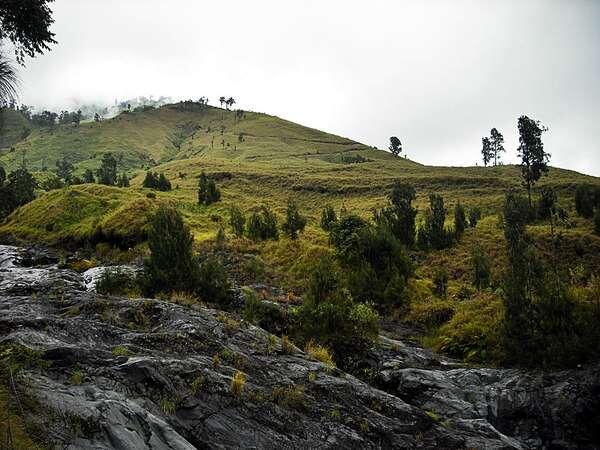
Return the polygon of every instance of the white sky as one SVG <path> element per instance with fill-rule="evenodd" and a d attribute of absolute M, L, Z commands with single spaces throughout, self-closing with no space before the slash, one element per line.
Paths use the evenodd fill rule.
<path fill-rule="evenodd" d="M 58 43 L 48 54 L 29 61 L 21 73 L 23 103 L 59 109 L 80 102 L 105 102 L 145 95 L 196 99 L 206 94 L 214 105 L 220 95 L 235 96 L 239 107 L 268 113 L 386 149 L 390 135 L 399 136 L 409 157 L 426 164 L 471 165 L 480 160 L 481 137 L 495 126 L 506 136 L 507 162 L 515 162 L 517 141 L 516 120 L 522 113 L 539 120 L 551 129 L 543 139 L 555 165 L 600 176 L 600 1 L 504 0 L 443 1 L 263 0 L 56 0 L 52 5 L 56 22 L 53 27 Z"/>

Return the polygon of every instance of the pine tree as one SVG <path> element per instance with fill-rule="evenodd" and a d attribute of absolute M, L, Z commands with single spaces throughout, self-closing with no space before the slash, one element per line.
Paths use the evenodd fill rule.
<path fill-rule="evenodd" d="M 459 200 L 455 206 L 454 213 L 455 234 L 456 232 L 457 237 L 460 237 L 464 231 L 466 227 L 466 217 L 465 210 Z"/>
<path fill-rule="evenodd" d="M 286 211 L 286 220 L 282 226 L 282 230 L 293 240 L 297 239 L 298 233 L 304 230 L 307 221 L 306 218 L 299 213 L 297 206 L 295 202 L 289 199 Z"/>
<path fill-rule="evenodd" d="M 521 159 L 521 170 L 524 186 L 527 188 L 529 207 L 532 208 L 531 193 L 532 188 L 542 175 L 548 172 L 548 163 L 551 155 L 545 152 L 541 136 L 543 132 L 547 131 L 547 128 L 541 125 L 539 121 L 536 121 L 525 116 L 522 116 L 518 119 L 519 139 L 518 155 Z"/>
<path fill-rule="evenodd" d="M 325 231 L 330 231 L 337 221 L 337 217 L 335 211 L 331 205 L 326 205 L 322 211 L 320 224 L 321 228 Z"/>
<path fill-rule="evenodd" d="M 175 209 L 162 207 L 157 212 L 152 218 L 148 235 L 148 244 L 150 251 L 150 257 L 145 262 L 145 289 L 147 294 L 153 295 L 158 292 L 175 291 L 183 291 L 190 292 L 194 291 L 197 272 L 197 266 L 192 253 L 193 236 L 185 224 L 181 216 Z"/>
<path fill-rule="evenodd" d="M 100 167 L 97 171 L 98 182 L 101 184 L 113 186 L 116 184 L 117 178 L 117 161 L 112 154 L 112 153 L 104 153 Z"/>
<path fill-rule="evenodd" d="M 240 208 L 236 206 L 232 206 L 230 210 L 230 225 L 234 234 L 238 237 L 242 237 L 245 231 L 246 219 L 243 213 Z"/>

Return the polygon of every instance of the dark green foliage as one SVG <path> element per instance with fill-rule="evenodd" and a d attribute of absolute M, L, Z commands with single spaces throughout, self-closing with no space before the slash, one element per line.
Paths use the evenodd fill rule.
<path fill-rule="evenodd" d="M 545 152 L 541 136 L 543 132 L 547 131 L 547 128 L 541 125 L 539 121 L 536 121 L 525 116 L 521 116 L 518 120 L 519 140 L 518 155 L 521 159 L 521 171 L 524 185 L 528 192 L 529 206 L 532 207 L 531 198 L 531 189 L 541 176 L 548 172 L 548 163 L 551 155 Z"/>
<path fill-rule="evenodd" d="M 83 176 L 83 182 L 86 183 L 95 183 L 95 178 L 93 173 L 90 169 L 86 169 Z"/>
<path fill-rule="evenodd" d="M 6 172 L 4 168 L 5 167 L 0 166 L 0 187 L 2 187 L 6 179 Z"/>
<path fill-rule="evenodd" d="M 70 184 L 72 180 L 73 173 L 74 167 L 67 157 L 63 157 L 62 160 L 56 160 L 56 172 L 57 176 L 65 182 L 65 184 Z"/>
<path fill-rule="evenodd" d="M 145 262 L 145 276 L 144 291 L 151 296 L 159 292 L 180 291 L 191 292 L 195 291 L 195 282 L 197 271 L 197 263 L 194 259 L 192 252 L 193 238 L 188 228 L 184 223 L 182 218 L 176 210 L 164 207 L 159 209 L 152 219 L 148 236 L 148 244 L 150 251 L 150 256 Z"/>
<path fill-rule="evenodd" d="M 490 132 L 490 137 L 491 155 L 494 160 L 494 166 L 498 165 L 498 161 L 501 157 L 500 153 L 505 152 L 505 150 L 503 145 L 504 141 L 503 135 L 495 128 L 492 128 Z"/>
<path fill-rule="evenodd" d="M 290 328 L 292 324 L 292 319 L 289 314 L 288 310 L 270 302 L 265 302 L 260 300 L 254 291 L 246 290 L 245 297 L 244 306 L 242 310 L 242 317 L 249 322 L 262 328 L 273 334 L 281 336 L 290 334 Z"/>
<path fill-rule="evenodd" d="M 168 180 L 164 174 L 165 173 L 160 173 L 159 177 L 158 178 L 157 190 L 162 191 L 170 191 L 172 188 L 170 181 Z"/>
<path fill-rule="evenodd" d="M 583 184 L 577 187 L 575 193 L 575 207 L 578 214 L 579 215 L 586 218 L 590 218 L 594 216 L 595 193 L 594 189 L 591 185 Z"/>
<path fill-rule="evenodd" d="M 455 233 L 458 238 L 464 231 L 467 225 L 465 210 L 459 200 L 455 206 L 454 213 L 454 219 Z"/>
<path fill-rule="evenodd" d="M 341 219 L 333 228 L 330 234 L 330 241 L 336 251 L 336 255 L 344 271 L 347 284 L 354 299 L 361 302 L 373 302 L 380 308 L 385 310 L 391 307 L 406 307 L 408 299 L 406 291 L 407 280 L 412 274 L 412 266 L 401 244 L 390 231 L 387 227 L 372 226 L 356 216 L 350 215 Z"/>
<path fill-rule="evenodd" d="M 148 171 L 143 182 L 143 187 L 161 191 L 171 191 L 172 187 L 170 182 L 163 173 L 158 174 L 157 172 Z"/>
<path fill-rule="evenodd" d="M 490 284 L 490 265 L 489 261 L 487 257 L 479 245 L 477 245 L 472 249 L 471 259 L 471 263 L 473 270 L 473 285 L 479 289 L 487 288 Z"/>
<path fill-rule="evenodd" d="M 556 211 L 556 203 L 557 199 L 554 190 L 550 187 L 543 187 L 540 193 L 540 197 L 538 201 L 537 210 L 538 218 L 543 219 L 549 219 Z"/>
<path fill-rule="evenodd" d="M 600 236 L 600 207 L 597 207 L 595 211 L 594 220 L 594 229 L 596 234 Z"/>
<path fill-rule="evenodd" d="M 504 211 L 504 230 L 507 243 L 509 261 L 504 287 L 505 296 L 504 345 L 509 362 L 525 365 L 553 366 L 574 364 L 583 358 L 592 356 L 582 343 L 587 341 L 585 328 L 577 324 L 578 319 L 575 313 L 576 305 L 562 282 L 556 269 L 556 260 L 548 266 L 541 258 L 526 232 L 528 201 L 510 192 L 506 197 Z"/>
<path fill-rule="evenodd" d="M 105 153 L 103 156 L 100 168 L 96 172 L 98 183 L 106 185 L 115 186 L 117 179 L 117 161 L 114 156 L 110 153 Z"/>
<path fill-rule="evenodd" d="M 248 235 L 251 239 L 256 240 L 278 239 L 279 236 L 277 226 L 277 219 L 273 211 L 268 206 L 264 205 L 258 209 L 254 210 L 248 221 L 247 230 Z"/>
<path fill-rule="evenodd" d="M 390 137 L 390 142 L 389 149 L 391 153 L 395 156 L 399 156 L 399 155 L 402 151 L 402 146 L 401 142 L 399 138 L 395 136 L 391 136 L 393 137 Z"/>
<path fill-rule="evenodd" d="M 221 263 L 214 257 L 209 257 L 200 264 L 195 285 L 195 291 L 203 300 L 220 304 L 225 306 L 230 304 L 232 297 L 231 292 L 231 286 L 225 269 Z"/>
<path fill-rule="evenodd" d="M 116 269 L 109 269 L 104 272 L 96 283 L 96 292 L 107 295 L 122 295 L 136 288 L 136 281 L 135 276 L 122 270 Z"/>
<path fill-rule="evenodd" d="M 445 210 L 443 198 L 437 194 L 429 194 L 430 206 L 426 212 L 423 226 L 419 229 L 418 238 L 418 244 L 421 249 L 433 249 L 437 250 L 446 248 L 452 245 L 453 238 L 452 233 L 445 228 L 446 208 Z"/>
<path fill-rule="evenodd" d="M 342 163 L 347 164 L 354 164 L 363 163 L 368 161 L 368 159 L 358 154 L 354 155 L 348 154 L 350 155 L 342 154 L 341 159 Z"/>
<path fill-rule="evenodd" d="M 0 218 L 5 217 L 17 208 L 33 200 L 36 197 L 34 191 L 37 186 L 36 181 L 26 168 L 19 168 L 9 174 L 8 178 L 0 188 Z"/>
<path fill-rule="evenodd" d="M 48 191 L 63 188 L 65 185 L 58 176 L 52 175 L 51 175 L 44 180 L 43 180 L 41 184 L 39 185 L 43 190 Z"/>
<path fill-rule="evenodd" d="M 56 121 L 58 116 L 56 113 L 48 111 L 44 111 L 37 114 L 33 114 L 31 120 L 33 124 L 39 127 L 52 128 L 56 125 Z"/>
<path fill-rule="evenodd" d="M 245 231 L 246 219 L 241 209 L 236 206 L 232 206 L 230 210 L 230 225 L 234 234 L 238 237 L 242 237 Z"/>
<path fill-rule="evenodd" d="M 416 209 L 412 207 L 412 202 L 415 198 L 416 194 L 414 187 L 409 184 L 396 181 L 393 185 L 388 197 L 392 206 L 379 210 L 374 213 L 374 219 L 377 225 L 381 227 L 387 227 L 398 240 L 407 247 L 413 247 L 415 239 L 415 218 L 417 213 Z"/>
<path fill-rule="evenodd" d="M 129 178 L 128 178 L 126 173 L 122 173 L 120 177 L 118 178 L 117 182 L 117 186 L 120 187 L 129 187 L 130 185 L 130 183 Z"/>
<path fill-rule="evenodd" d="M 289 199 L 287 206 L 286 213 L 286 219 L 282 226 L 282 231 L 285 233 L 293 240 L 297 239 L 298 233 L 304 230 L 307 221 L 306 218 L 299 213 L 297 206 L 295 202 Z"/>
<path fill-rule="evenodd" d="M 321 214 L 321 218 L 320 225 L 322 229 L 326 231 L 330 231 L 337 221 L 337 216 L 334 209 L 331 205 L 326 205 L 323 209 Z"/>
<path fill-rule="evenodd" d="M 477 207 L 473 207 L 469 209 L 469 223 L 470 227 L 476 227 L 477 224 L 481 217 L 481 210 Z"/>
<path fill-rule="evenodd" d="M 492 157 L 491 142 L 489 138 L 487 137 L 483 137 L 482 140 L 482 150 L 481 150 L 484 166 L 487 166 L 490 161 Z"/>
<path fill-rule="evenodd" d="M 220 200 L 221 195 L 220 191 L 217 187 L 213 178 L 211 177 L 207 177 L 203 170 L 199 178 L 198 191 L 198 204 L 209 205 L 216 202 Z"/>
<path fill-rule="evenodd" d="M 315 266 L 309 279 L 307 292 L 303 305 L 299 308 L 296 329 L 297 341 L 302 342 L 307 342 L 312 339 L 332 350 L 335 358 L 339 362 L 346 358 L 355 356 L 363 353 L 371 347 L 378 337 L 378 315 L 369 305 L 354 302 L 348 291 L 344 289 L 341 277 L 333 262 L 328 258 L 323 258 Z"/>
<path fill-rule="evenodd" d="M 48 4 L 53 0 L 11 0 L 0 3 L 0 40 L 6 39 L 12 42 L 18 62 L 23 63 L 25 56 L 33 57 L 37 54 L 42 54 L 44 51 L 49 50 L 49 45 L 57 42 L 53 39 L 54 35 L 49 28 L 54 21 L 51 16 L 52 12 Z"/>
<path fill-rule="evenodd" d="M 433 275 L 434 291 L 433 291 L 435 295 L 441 298 L 446 298 L 447 294 L 448 281 L 449 277 L 448 273 L 446 269 L 442 267 L 439 267 L 434 269 Z"/>

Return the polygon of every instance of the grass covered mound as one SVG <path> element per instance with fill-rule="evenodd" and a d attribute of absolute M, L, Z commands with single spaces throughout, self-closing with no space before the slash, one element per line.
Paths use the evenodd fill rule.
<path fill-rule="evenodd" d="M 1 236 L 14 236 L 18 238 L 53 245 L 61 245 L 71 246 L 107 242 L 122 248 L 132 246 L 146 239 L 148 217 L 156 208 L 160 200 L 151 199 L 139 192 L 108 186 L 90 184 L 73 186 L 44 193 L 35 200 L 14 212 L 2 227 Z"/>

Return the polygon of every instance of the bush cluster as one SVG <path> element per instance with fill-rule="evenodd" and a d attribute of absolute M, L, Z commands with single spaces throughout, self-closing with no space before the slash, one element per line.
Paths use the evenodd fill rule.
<path fill-rule="evenodd" d="M 203 170 L 199 178 L 198 189 L 198 203 L 202 205 L 209 205 L 219 201 L 221 197 L 221 193 L 216 184 L 214 178 L 207 176 Z"/>
<path fill-rule="evenodd" d="M 173 188 L 170 182 L 163 173 L 158 174 L 157 172 L 148 171 L 143 182 L 143 187 L 155 190 L 162 191 L 169 191 Z"/>

